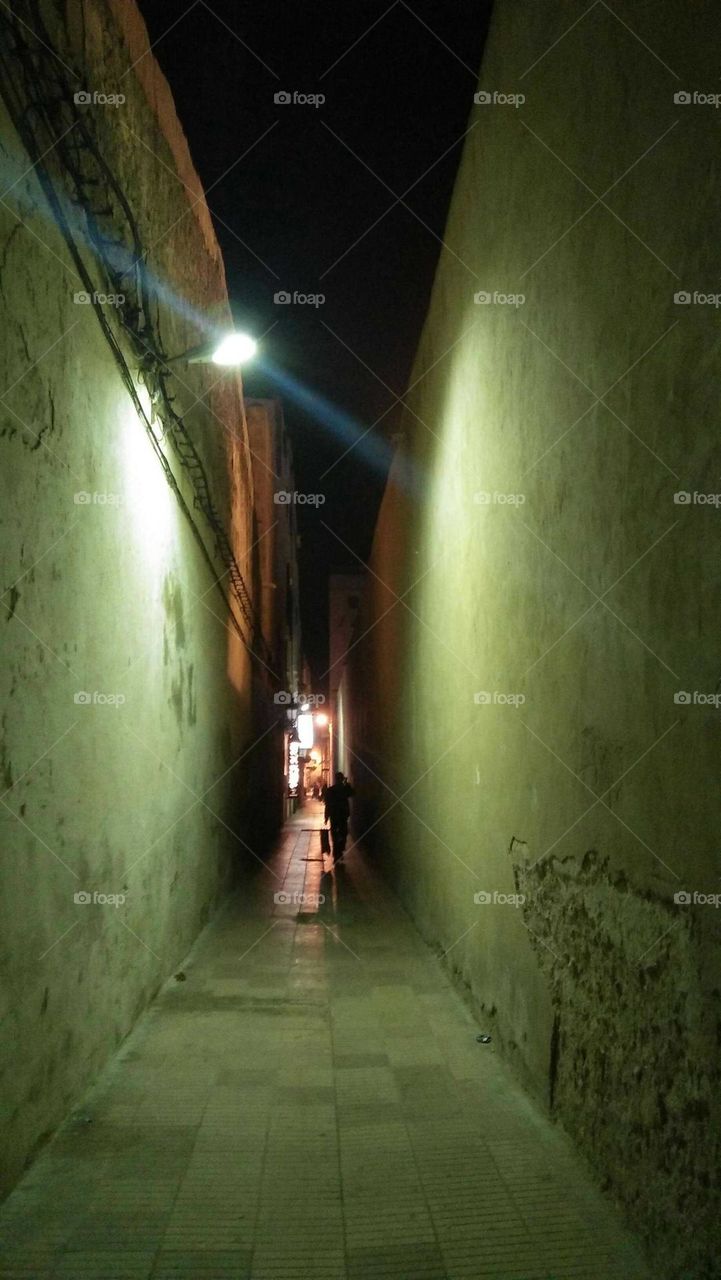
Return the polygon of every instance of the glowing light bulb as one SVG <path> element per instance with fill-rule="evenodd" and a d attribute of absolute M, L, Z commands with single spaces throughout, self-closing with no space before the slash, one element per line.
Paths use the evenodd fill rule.
<path fill-rule="evenodd" d="M 223 338 L 213 353 L 212 360 L 214 364 L 229 366 L 243 364 L 256 353 L 257 347 L 255 340 L 245 333 L 231 333 Z"/>

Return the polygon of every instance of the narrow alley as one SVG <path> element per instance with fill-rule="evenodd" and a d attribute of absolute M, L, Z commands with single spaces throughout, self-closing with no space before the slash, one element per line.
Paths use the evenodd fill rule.
<path fill-rule="evenodd" d="M 356 847 L 335 870 L 319 851 L 320 806 L 315 803 L 288 822 L 273 858 L 255 879 L 252 893 L 235 897 L 207 930 L 99 1080 L 0 1211 L 1 1277 L 57 1278 L 284 1280 L 302 1275 L 318 1280 L 460 1280 L 464 1278 L 639 1280 L 648 1275 L 633 1243 L 560 1132 L 535 1110 L 489 1046 L 478 1042 L 476 1024 L 398 903 Z"/>
<path fill-rule="evenodd" d="M 720 0 L 313 0 L 0 0 L 0 1280 L 721 1280 L 721 655 L 721 498 L 717 407 L 721 368 Z"/>

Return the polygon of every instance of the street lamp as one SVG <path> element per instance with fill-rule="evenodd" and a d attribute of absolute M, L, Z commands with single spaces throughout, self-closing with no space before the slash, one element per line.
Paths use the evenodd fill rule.
<path fill-rule="evenodd" d="M 243 364 L 254 356 L 257 350 L 257 343 L 249 334 L 235 332 L 225 336 L 216 347 L 211 358 L 213 363 L 218 365 L 231 366 Z"/>
<path fill-rule="evenodd" d="M 243 332 L 233 331 L 213 340 L 204 343 L 171 357 L 166 357 L 165 364 L 184 360 L 187 364 L 204 363 L 212 363 L 222 366 L 230 367 L 242 365 L 257 353 L 257 343 L 251 336 Z"/>

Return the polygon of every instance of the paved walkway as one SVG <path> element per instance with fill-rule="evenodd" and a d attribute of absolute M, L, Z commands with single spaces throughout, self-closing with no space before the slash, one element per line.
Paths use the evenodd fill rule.
<path fill-rule="evenodd" d="M 312 805 L 288 825 L 269 869 L 206 930 L 184 967 L 186 982 L 171 981 L 104 1074 L 0 1211 L 0 1276 L 89 1280 L 197 1278 L 201 1280 L 429 1280 L 473 1278 L 640 1280 L 648 1274 L 616 1217 L 589 1182 L 564 1137 L 538 1114 L 503 1068 L 492 1047 L 475 1042 L 478 1029 L 414 927 L 354 849 L 346 855 L 347 865 L 324 876 L 317 835 L 303 829 L 320 823 L 319 805 Z M 280 888 L 288 895 L 308 894 L 306 901 L 273 902 Z"/>

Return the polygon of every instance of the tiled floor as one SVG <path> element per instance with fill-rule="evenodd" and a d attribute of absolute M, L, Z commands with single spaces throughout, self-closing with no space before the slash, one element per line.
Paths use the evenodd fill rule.
<path fill-rule="evenodd" d="M 648 1276 L 634 1243 L 588 1180 L 567 1142 L 527 1101 L 490 1047 L 476 1043 L 476 1026 L 414 928 L 354 849 L 341 869 L 323 875 L 318 836 L 303 829 L 321 821 L 315 805 L 288 825 L 273 862 L 204 934 L 185 967 L 186 982 L 170 982 L 103 1076 L 0 1211 L 0 1276 L 45 1278 L 251 1280 L 424 1280 L 474 1278 L 640 1280 Z M 273 902 L 281 889 L 292 901 Z"/>

